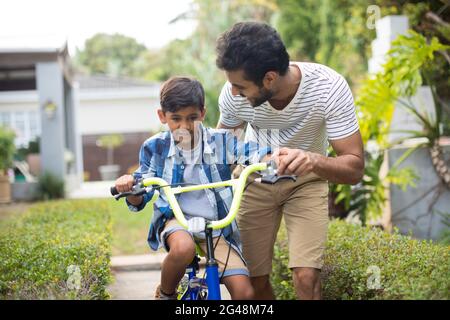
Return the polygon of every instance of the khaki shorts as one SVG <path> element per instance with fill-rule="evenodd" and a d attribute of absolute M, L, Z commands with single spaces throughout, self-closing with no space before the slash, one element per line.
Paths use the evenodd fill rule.
<path fill-rule="evenodd" d="M 243 197 L 237 220 L 240 231 L 243 248 L 243 254 L 250 272 L 250 276 L 258 276 L 269 275 L 272 270 L 273 249 L 280 223 L 283 215 L 287 231 L 289 254 L 288 268 L 305 267 L 322 269 L 328 222 L 328 182 L 315 174 L 311 173 L 301 177 L 297 177 L 297 181 L 287 180 L 282 180 L 273 185 L 253 182 L 249 184 Z M 254 174 L 249 177 L 249 182 L 254 180 L 258 175 Z"/>
<path fill-rule="evenodd" d="M 245 263 L 238 252 L 232 247 L 230 249 L 229 245 L 223 236 L 221 236 L 216 247 L 218 237 L 214 238 L 214 247 L 215 245 L 214 255 L 219 267 L 219 276 L 221 276 L 226 263 L 225 273 L 224 271 L 223 277 L 234 275 L 249 275 L 249 273 Z M 166 242 L 168 236 L 175 232 L 187 232 L 204 253 L 206 253 L 206 240 L 194 237 L 194 235 L 180 225 L 176 219 L 169 219 L 166 223 L 161 235 L 161 240 L 162 238 L 164 248 L 168 251 L 170 250 Z M 226 261 L 228 256 L 228 262 Z"/>

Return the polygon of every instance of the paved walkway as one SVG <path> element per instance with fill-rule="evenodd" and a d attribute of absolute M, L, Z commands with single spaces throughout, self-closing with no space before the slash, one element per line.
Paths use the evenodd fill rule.
<path fill-rule="evenodd" d="M 113 283 L 107 288 L 113 300 L 153 300 L 156 287 L 160 282 L 160 274 L 161 264 L 166 254 L 164 253 L 133 256 L 124 256 L 112 257 L 111 262 L 111 268 L 114 279 Z M 225 300 L 230 300 L 230 296 L 224 285 L 221 285 L 222 298 Z M 203 274 L 202 269 L 199 273 Z"/>
<path fill-rule="evenodd" d="M 69 193 L 68 197 L 73 199 L 82 198 L 110 198 L 111 196 L 110 191 L 110 187 L 113 186 L 115 181 L 93 181 L 91 182 L 83 182 L 79 188 Z"/>

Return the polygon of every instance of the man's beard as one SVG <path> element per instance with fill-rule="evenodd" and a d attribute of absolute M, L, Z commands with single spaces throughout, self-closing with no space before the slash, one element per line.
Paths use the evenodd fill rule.
<path fill-rule="evenodd" d="M 250 100 L 249 101 L 253 108 L 257 107 L 266 102 L 271 98 L 273 97 L 273 92 L 263 87 L 259 90 L 259 96 Z"/>

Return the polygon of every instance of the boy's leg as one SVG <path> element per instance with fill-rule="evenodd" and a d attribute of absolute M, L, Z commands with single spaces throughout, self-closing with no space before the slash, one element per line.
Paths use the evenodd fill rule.
<path fill-rule="evenodd" d="M 254 291 L 250 281 L 249 277 L 245 275 L 232 275 L 223 278 L 223 282 L 230 294 L 233 300 L 250 300 L 254 298 Z"/>
<path fill-rule="evenodd" d="M 183 229 L 178 229 L 182 227 L 172 218 L 166 225 L 162 234 L 162 239 L 165 239 L 165 246 L 168 250 L 168 254 L 162 263 L 161 274 L 161 289 L 164 294 L 169 295 L 174 294 L 179 282 L 185 274 L 186 267 L 191 263 L 195 255 L 195 243 L 190 233 Z"/>

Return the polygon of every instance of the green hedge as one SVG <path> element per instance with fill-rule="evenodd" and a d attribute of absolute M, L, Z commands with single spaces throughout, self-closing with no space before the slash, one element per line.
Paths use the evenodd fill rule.
<path fill-rule="evenodd" d="M 358 226 L 335 220 L 330 223 L 322 279 L 322 292 L 325 299 L 450 299 L 450 275 L 449 246 L 445 246 L 426 241 L 419 241 L 396 233 L 390 234 L 374 228 Z M 291 273 L 287 268 L 288 253 L 285 230 L 281 228 L 275 248 L 272 281 L 276 295 L 278 299 L 295 299 L 295 292 L 292 286 Z M 379 287 L 373 280 L 377 273 L 378 267 L 380 278 Z"/>
<path fill-rule="evenodd" d="M 109 263 L 110 257 L 111 224 L 109 208 L 107 204 L 93 200 L 78 200 L 74 201 L 55 201 L 39 203 L 32 206 L 24 216 L 15 219 L 0 231 L 0 299 L 102 299 L 109 298 L 105 288 L 110 279 Z M 81 275 L 81 282 L 76 281 L 78 275 Z M 77 266 L 71 269 L 70 265 Z"/>

